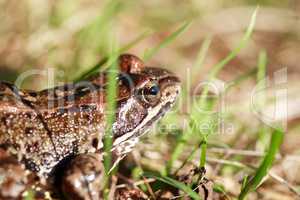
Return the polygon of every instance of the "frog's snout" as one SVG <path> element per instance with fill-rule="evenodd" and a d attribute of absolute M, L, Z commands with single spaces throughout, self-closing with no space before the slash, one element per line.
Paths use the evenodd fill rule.
<path fill-rule="evenodd" d="M 173 104 L 176 100 L 180 94 L 181 88 L 181 83 L 178 77 L 174 76 L 169 76 L 169 77 L 165 79 L 160 81 L 161 88 L 162 94 L 162 101 L 166 102 L 164 103 L 169 103 Z"/>

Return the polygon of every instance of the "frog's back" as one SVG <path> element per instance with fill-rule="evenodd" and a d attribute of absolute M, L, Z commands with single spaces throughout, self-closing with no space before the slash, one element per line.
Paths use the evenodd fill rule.
<path fill-rule="evenodd" d="M 0 83 L 0 145 L 8 150 L 10 153 L 15 155 L 21 161 L 31 170 L 37 172 L 41 170 L 39 166 L 47 165 L 55 159 L 52 153 L 54 149 L 50 139 L 44 129 L 43 123 L 39 119 L 37 113 L 32 109 L 24 104 L 21 100 L 16 94 L 17 90 L 12 84 L 4 83 Z"/>
<path fill-rule="evenodd" d="M 99 135 L 103 130 L 103 122 L 102 115 L 95 115 L 97 107 L 80 105 L 79 107 L 70 106 L 66 108 L 53 107 L 53 109 L 48 109 L 48 103 L 43 92 L 30 94 L 25 91 L 18 90 L 14 85 L 0 82 L 0 146 L 5 147 L 21 161 L 25 164 L 28 169 L 43 174 L 48 174 L 59 161 L 70 154 L 75 154 L 90 151 L 94 151 L 100 146 L 101 139 Z"/>

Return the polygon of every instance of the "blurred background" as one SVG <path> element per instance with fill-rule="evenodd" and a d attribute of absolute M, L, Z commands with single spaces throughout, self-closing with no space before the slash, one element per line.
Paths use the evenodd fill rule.
<path fill-rule="evenodd" d="M 287 92 L 287 100 L 282 102 L 288 112 L 282 111 L 275 120 L 283 122 L 287 131 L 277 160 L 272 170 L 285 181 L 283 183 L 271 177 L 250 198 L 255 199 L 296 199 L 300 188 L 300 86 L 299 82 L 300 76 L 300 0 L 244 0 L 236 1 L 212 0 L 208 1 L 196 0 L 183 1 L 173 0 L 136 1 L 132 0 L 119 2 L 92 0 L 25 0 L 0 0 L 0 79 L 14 82 L 22 74 L 29 71 L 40 72 L 41 76 L 33 75 L 27 77 L 22 84 L 22 88 L 38 90 L 72 80 L 96 64 L 111 51 L 112 42 L 120 48 L 135 40 L 140 39 L 127 52 L 143 57 L 147 51 L 157 45 L 186 22 L 191 22 L 188 28 L 168 45 L 158 51 L 147 61 L 147 65 L 164 67 L 176 73 L 181 79 L 186 90 L 194 91 L 199 82 L 206 80 L 212 67 L 226 57 L 240 42 L 250 22 L 251 16 L 258 4 L 259 8 L 255 28 L 250 40 L 237 56 L 223 68 L 215 81 L 219 84 L 229 85 L 235 80 L 242 80 L 226 93 L 226 115 L 225 122 L 231 130 L 224 135 L 211 136 L 207 164 L 208 178 L 222 184 L 228 193 L 234 196 L 238 195 L 241 180 L 245 172 L 236 166 L 232 167 L 216 161 L 222 159 L 257 166 L 263 151 L 268 147 L 269 136 L 261 135 L 262 118 L 256 116 L 250 105 L 251 95 L 258 81 L 256 70 L 260 54 L 267 57 L 267 76 L 271 84 L 276 78 L 276 73 L 286 73 L 286 81 L 279 81 L 279 88 Z M 142 155 L 141 164 L 147 168 L 159 170 L 169 158 L 175 136 L 164 136 L 149 134 L 135 152 Z M 261 111 L 268 115 L 274 111 L 274 83 L 267 93 L 271 100 L 262 105 Z M 183 119 L 190 112 L 186 105 L 188 100 L 182 98 L 179 110 Z M 44 76 L 50 72 L 55 74 L 55 80 L 50 83 Z M 204 58 L 199 58 L 203 53 L 203 48 L 206 52 Z M 191 151 L 187 148 L 183 157 Z M 170 115 L 168 122 L 174 120 Z"/>

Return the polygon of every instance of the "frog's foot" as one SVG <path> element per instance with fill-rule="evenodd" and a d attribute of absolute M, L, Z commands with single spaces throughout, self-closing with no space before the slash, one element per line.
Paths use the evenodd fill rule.
<path fill-rule="evenodd" d="M 4 149 L 0 148 L 0 199 L 21 199 L 25 191 L 26 191 L 32 186 L 31 182 L 33 177 L 32 177 L 30 172 L 26 171 L 24 166 L 20 163 L 18 161 L 15 157 L 12 156 L 8 153 Z"/>
<path fill-rule="evenodd" d="M 103 180 L 104 172 L 104 168 L 102 162 L 102 157 L 97 154 L 83 154 L 77 156 L 68 163 L 65 170 L 61 180 L 61 189 L 65 197 L 68 199 L 93 200 L 97 200 L 101 199 L 101 192 L 103 187 L 104 179 Z"/>

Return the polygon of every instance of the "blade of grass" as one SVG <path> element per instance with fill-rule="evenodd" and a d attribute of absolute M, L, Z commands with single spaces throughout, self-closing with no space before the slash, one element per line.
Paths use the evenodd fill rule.
<path fill-rule="evenodd" d="M 108 87 L 106 93 L 106 111 L 105 115 L 106 119 L 106 123 L 104 139 L 104 152 L 105 152 L 103 157 L 104 161 L 103 160 L 105 172 L 104 187 L 104 199 L 108 199 L 109 193 L 108 186 L 111 173 L 109 173 L 112 165 L 112 157 L 111 152 L 113 140 L 113 133 L 112 126 L 115 120 L 116 98 L 117 100 L 117 83 L 118 65 L 117 60 L 119 56 L 118 51 L 115 50 L 117 49 L 115 46 L 115 40 L 112 40 L 113 44 L 112 45 L 112 52 L 109 58 L 108 62 L 111 63 L 109 70 L 107 70 L 108 74 L 107 73 L 108 79 Z"/>
<path fill-rule="evenodd" d="M 266 86 L 266 77 L 267 59 L 267 55 L 265 51 L 266 50 L 262 50 L 259 54 L 257 69 L 257 90 L 263 90 Z M 258 109 L 262 109 L 266 102 L 265 97 L 266 96 L 262 93 L 259 93 L 258 96 L 259 102 Z"/>
<path fill-rule="evenodd" d="M 177 176 L 177 175 L 180 170 L 181 169 L 189 162 L 193 159 L 197 151 L 202 144 L 201 142 L 200 144 L 195 147 L 191 152 L 189 156 L 183 161 L 180 167 L 178 167 L 174 173 L 175 176 Z"/>
<path fill-rule="evenodd" d="M 212 70 L 209 75 L 210 78 L 212 78 L 216 77 L 220 70 L 234 58 L 235 58 L 240 51 L 245 47 L 250 39 L 255 27 L 256 20 L 258 9 L 258 7 L 257 7 L 251 17 L 250 23 L 242 39 L 239 43 L 239 45 L 235 48 L 233 50 L 228 56 L 216 65 L 215 66 Z"/>
<path fill-rule="evenodd" d="M 108 57 L 105 57 L 99 61 L 96 65 L 89 69 L 85 72 L 81 74 L 73 80 L 75 81 L 73 82 L 78 82 L 86 78 L 95 73 L 103 66 L 107 63 L 108 59 Z M 121 54 L 127 51 L 137 44 L 138 43 L 143 40 L 151 34 L 153 33 L 150 31 L 145 31 L 140 35 L 138 36 L 133 40 L 119 49 L 118 54 Z"/>
<path fill-rule="evenodd" d="M 204 137 L 203 140 L 203 142 L 201 146 L 201 150 L 200 159 L 199 168 L 203 168 L 205 167 L 206 159 L 207 143 L 207 137 Z"/>
<path fill-rule="evenodd" d="M 172 152 L 171 156 L 169 160 L 166 164 L 166 167 L 162 170 L 161 174 L 166 176 L 170 174 L 173 167 L 174 162 L 175 162 L 183 151 L 187 141 L 188 141 L 189 137 L 189 135 L 187 134 L 182 134 L 178 140 L 176 141 L 176 145 L 174 150 Z M 188 128 L 190 128 L 189 126 Z"/>
<path fill-rule="evenodd" d="M 222 60 L 213 67 L 209 74 L 209 80 L 211 80 L 216 77 L 226 64 L 228 64 L 231 60 L 235 58 L 240 51 L 245 47 L 250 39 L 252 34 L 254 30 L 256 19 L 257 14 L 258 10 L 258 7 L 257 7 L 251 17 L 251 19 L 248 27 L 243 37 L 239 43 L 239 45 L 230 52 L 229 55 Z M 202 101 L 205 101 L 208 91 L 208 87 L 205 87 L 202 94 Z"/>
<path fill-rule="evenodd" d="M 178 36 L 187 30 L 191 23 L 192 22 L 186 22 L 174 32 L 170 35 L 167 37 L 155 47 L 145 52 L 144 57 L 143 57 L 146 62 L 148 60 L 161 49 L 165 47 L 175 40 Z"/>
<path fill-rule="evenodd" d="M 67 77 L 70 81 L 77 77 L 79 71 L 80 75 L 82 71 L 86 69 L 84 66 L 89 66 L 98 61 L 97 56 L 101 55 L 105 56 L 110 54 L 110 41 L 109 32 L 115 32 L 117 27 L 118 19 L 119 14 L 123 11 L 125 7 L 123 2 L 119 0 L 110 0 L 112 1 L 105 0 L 103 3 L 103 7 L 100 8 L 97 16 L 89 22 L 76 33 L 75 41 L 74 43 L 77 47 L 75 50 L 75 54 L 76 54 L 74 62 L 72 64 L 74 72 L 72 77 Z"/>
<path fill-rule="evenodd" d="M 166 176 L 160 176 L 147 172 L 143 175 L 149 178 L 154 178 L 160 181 L 172 186 L 181 190 L 187 194 L 192 198 L 196 200 L 201 200 L 200 196 L 189 187 L 186 185 L 176 180 Z"/>
<path fill-rule="evenodd" d="M 267 55 L 265 50 L 262 50 L 259 55 L 258 65 L 257 80 L 258 81 L 262 81 L 265 79 L 266 73 L 267 59 Z M 265 81 L 264 80 L 264 85 L 265 85 Z"/>
<path fill-rule="evenodd" d="M 269 151 L 268 151 L 259 167 L 256 171 L 254 177 L 250 179 L 249 180 L 242 189 L 240 194 L 238 198 L 240 200 L 244 200 L 246 197 L 248 193 L 253 191 L 258 187 L 262 180 L 267 174 L 272 165 L 272 164 L 275 159 L 276 154 L 282 144 L 284 133 L 282 130 L 276 129 L 272 131 L 272 136 Z"/>
<path fill-rule="evenodd" d="M 111 167 L 111 157 L 112 137 L 112 125 L 115 119 L 115 114 L 117 94 L 117 84 L 116 80 L 118 71 L 117 57 L 118 58 L 117 54 L 113 54 L 115 55 L 110 56 L 110 61 L 111 59 L 113 63 L 108 71 L 108 84 L 106 100 L 107 104 L 106 105 L 106 126 L 104 147 L 105 153 L 104 160 L 104 164 L 106 172 L 108 173 Z"/>
<path fill-rule="evenodd" d="M 191 76 L 192 75 L 196 74 L 192 78 L 191 84 L 192 83 L 194 83 L 195 79 L 199 73 L 200 70 L 202 69 L 204 61 L 207 55 L 208 51 L 209 48 L 212 40 L 211 36 L 207 36 L 209 37 L 206 37 L 199 50 L 197 56 L 194 66 L 196 66 L 192 68 Z"/>
<path fill-rule="evenodd" d="M 223 194 L 226 198 L 224 199 L 230 199 L 230 198 L 227 194 L 225 190 L 223 185 L 217 184 L 215 183 L 213 186 L 213 191 L 219 193 L 219 194 Z"/>
<path fill-rule="evenodd" d="M 109 54 L 109 36 L 106 34 L 109 33 L 114 28 L 113 24 L 116 20 L 118 15 L 123 9 L 124 8 L 123 4 L 121 0 L 109 0 L 111 1 L 106 1 L 104 2 L 104 6 L 99 11 L 99 15 L 90 23 L 83 29 L 79 32 L 79 42 L 81 46 L 82 47 L 86 47 L 95 48 L 95 50 L 103 55 L 105 55 Z"/>
<path fill-rule="evenodd" d="M 229 55 L 222 60 L 213 67 L 209 74 L 209 80 L 211 80 L 217 76 L 221 69 L 223 69 L 224 66 L 234 58 L 235 58 L 240 51 L 244 48 L 250 39 L 252 34 L 254 30 L 258 8 L 256 8 L 253 14 L 252 14 L 250 22 L 248 27 L 243 37 L 239 43 L 239 45 L 230 52 Z M 208 85 L 206 85 L 203 90 L 200 100 L 200 106 L 203 105 L 207 105 L 206 100 L 207 100 L 208 88 L 209 90 Z M 196 114 L 198 113 L 193 113 Z"/>
<path fill-rule="evenodd" d="M 267 55 L 265 50 L 262 50 L 259 55 L 258 63 L 257 80 L 257 90 L 259 91 L 263 91 L 266 87 L 266 79 L 267 59 Z M 270 138 L 269 135 L 269 130 L 267 126 L 263 124 L 262 124 L 258 133 L 258 137 L 257 146 L 260 150 L 265 150 L 267 147 L 268 142 Z M 256 95 L 259 102 L 258 103 L 257 108 L 258 108 L 260 112 L 266 104 L 266 95 L 263 93 L 265 92 L 260 92 Z"/>
<path fill-rule="evenodd" d="M 257 73 L 257 68 L 253 68 L 251 69 L 245 73 L 231 81 L 229 82 L 231 83 L 227 88 L 226 86 L 226 91 L 224 92 L 228 92 L 231 89 L 238 85 L 242 82 L 248 79 L 248 78 L 255 77 L 255 76 Z"/>
<path fill-rule="evenodd" d="M 78 33 L 78 40 L 79 48 L 84 49 L 95 56 L 99 54 L 102 55 L 110 55 L 110 33 L 115 31 L 116 22 L 117 16 L 123 9 L 123 3 L 119 0 L 112 0 L 110 1 L 105 1 L 103 7 L 100 11 L 98 16 Z M 78 82 L 78 78 L 75 78 L 75 82 Z"/>

